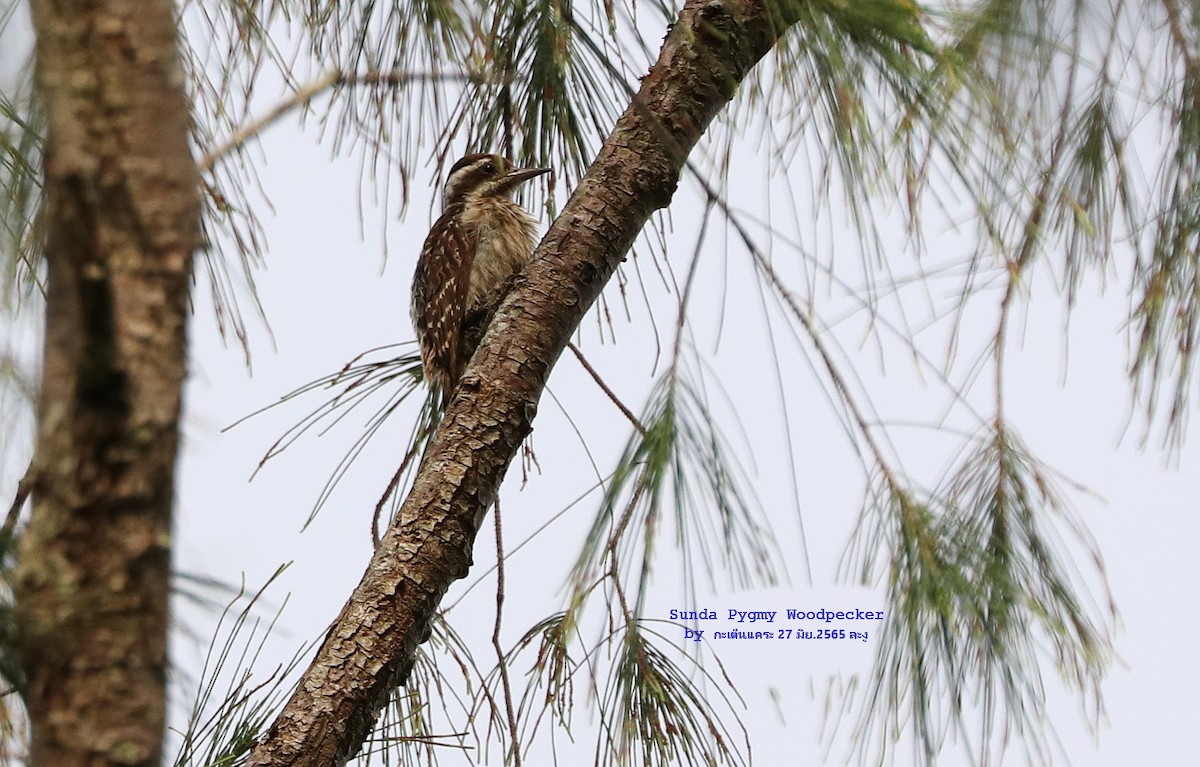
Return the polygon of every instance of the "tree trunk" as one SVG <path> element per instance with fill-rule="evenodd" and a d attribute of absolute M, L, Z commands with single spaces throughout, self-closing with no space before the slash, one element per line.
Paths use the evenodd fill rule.
<path fill-rule="evenodd" d="M 30 480 L 34 510 L 21 542 L 15 587 L 22 664 L 32 729 L 31 766 L 160 765 L 164 727 L 171 519 L 181 393 L 186 370 L 186 323 L 192 254 L 199 242 L 198 174 L 189 149 L 190 116 L 181 72 L 174 4 L 166 0 L 97 0 L 88 4 L 34 0 L 37 82 L 48 125 L 44 151 L 47 281 L 45 343 L 37 445 Z"/>
<path fill-rule="evenodd" d="M 394 686 L 406 678 L 429 621 L 450 583 L 468 573 L 474 536 L 523 438 L 528 434 L 546 378 L 573 331 L 621 261 L 650 215 L 670 202 L 688 153 L 749 71 L 796 19 L 801 3 L 742 0 L 689 0 L 665 41 L 660 56 L 560 216 L 551 227 L 524 279 L 503 303 L 448 408 L 407 499 L 288 704 L 255 748 L 249 766 L 326 767 L 343 764 L 357 751 Z"/>

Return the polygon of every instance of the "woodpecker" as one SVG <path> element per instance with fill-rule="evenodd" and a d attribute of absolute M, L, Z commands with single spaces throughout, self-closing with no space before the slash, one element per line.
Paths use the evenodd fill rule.
<path fill-rule="evenodd" d="M 507 159 L 496 154 L 476 153 L 465 156 L 451 167 L 444 188 L 443 213 L 430 230 L 418 259 L 412 286 L 411 316 L 421 352 L 426 381 L 440 395 L 443 407 L 447 404 L 497 305 L 511 286 L 511 279 L 528 264 L 535 246 L 535 219 L 522 207 L 510 199 L 516 186 L 548 172 L 548 168 L 517 168 Z"/>

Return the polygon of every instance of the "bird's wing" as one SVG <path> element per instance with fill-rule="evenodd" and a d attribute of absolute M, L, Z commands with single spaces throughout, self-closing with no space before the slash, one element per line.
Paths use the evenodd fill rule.
<path fill-rule="evenodd" d="M 441 389 L 444 400 L 448 399 L 468 360 L 460 359 L 459 343 L 471 270 L 475 255 L 475 244 L 453 213 L 447 213 L 436 222 L 427 238 L 415 275 L 412 308 L 413 321 L 420 341 L 423 363 L 428 376 Z"/>

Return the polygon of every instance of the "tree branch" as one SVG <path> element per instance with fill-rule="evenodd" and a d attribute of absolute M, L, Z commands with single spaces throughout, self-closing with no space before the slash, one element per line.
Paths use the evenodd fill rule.
<path fill-rule="evenodd" d="M 392 688 L 407 677 L 429 621 L 450 584 L 468 573 L 475 534 L 532 422 L 547 377 L 575 329 L 626 254 L 651 214 L 670 203 L 688 153 L 743 79 L 792 23 L 803 4 L 744 0 L 689 0 L 665 40 L 659 57 L 557 220 L 552 224 L 525 276 L 501 305 L 448 407 L 407 499 L 288 704 L 254 748 L 247 767 L 342 765 L 358 750 Z"/>
<path fill-rule="evenodd" d="M 395 88 L 403 86 L 415 80 L 469 81 L 476 78 L 466 73 L 451 73 L 441 74 L 392 72 L 382 73 L 346 74 L 337 70 L 331 70 L 301 87 L 274 105 L 265 113 L 237 129 L 234 133 L 204 155 L 197 165 L 203 173 L 209 171 L 220 161 L 295 109 L 304 107 L 328 90 L 358 83 L 384 86 Z"/>

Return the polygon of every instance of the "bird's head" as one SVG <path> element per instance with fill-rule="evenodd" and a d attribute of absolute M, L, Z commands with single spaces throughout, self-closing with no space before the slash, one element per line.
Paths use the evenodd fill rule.
<path fill-rule="evenodd" d="M 463 157 L 452 166 L 446 180 L 443 204 L 447 207 L 472 197 L 500 196 L 508 198 L 516 186 L 535 177 L 549 172 L 549 168 L 516 168 L 511 161 L 499 155 L 483 153 L 474 153 Z"/>

